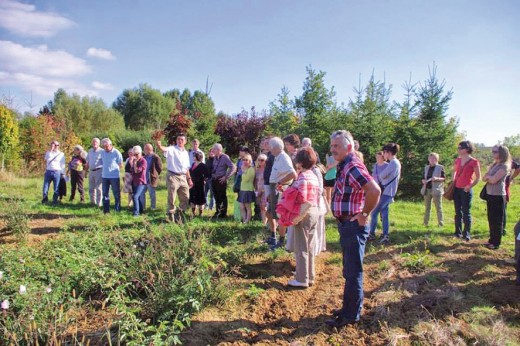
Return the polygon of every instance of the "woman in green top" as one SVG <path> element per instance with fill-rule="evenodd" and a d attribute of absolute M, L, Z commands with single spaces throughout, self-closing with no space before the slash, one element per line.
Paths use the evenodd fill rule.
<path fill-rule="evenodd" d="M 252 212 L 251 207 L 251 203 L 255 201 L 256 197 L 254 190 L 255 170 L 252 166 L 252 158 L 250 154 L 245 154 L 242 159 L 242 177 L 241 181 L 239 194 L 237 199 L 240 204 L 241 218 L 243 223 L 247 223 L 251 221 Z"/>
<path fill-rule="evenodd" d="M 336 171 L 337 162 L 332 156 L 327 153 L 326 156 L 327 171 L 324 177 L 324 182 L 325 198 L 327 205 L 327 209 L 330 210 L 330 205 L 331 201 L 332 191 L 334 187 L 336 179 L 336 175 L 337 169 Z"/>

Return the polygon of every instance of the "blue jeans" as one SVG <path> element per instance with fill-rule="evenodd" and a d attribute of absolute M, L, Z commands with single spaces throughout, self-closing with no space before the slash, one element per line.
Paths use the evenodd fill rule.
<path fill-rule="evenodd" d="M 109 193 L 110 185 L 112 188 L 112 192 L 115 200 L 115 204 L 114 208 L 116 212 L 119 212 L 121 208 L 120 202 L 121 198 L 120 189 L 120 178 L 102 178 L 102 185 L 103 205 L 103 209 L 104 213 L 108 213 L 110 208 L 110 202 Z"/>
<path fill-rule="evenodd" d="M 156 209 L 156 187 L 154 187 L 150 184 L 144 185 L 146 187 L 145 188 L 141 197 L 142 202 L 143 206 L 143 211 L 146 207 L 146 193 L 148 190 L 150 197 L 151 209 L 154 210 Z"/>
<path fill-rule="evenodd" d="M 214 203 L 214 196 L 212 182 L 212 178 L 209 178 L 205 185 L 204 192 L 206 197 L 208 195 L 208 191 L 210 193 L 210 197 L 206 199 L 209 201 L 209 208 L 210 210 L 213 209 Z"/>
<path fill-rule="evenodd" d="M 393 201 L 393 197 L 386 195 L 381 195 L 379 201 L 377 205 L 373 210 L 371 214 L 370 221 L 370 234 L 375 235 L 376 228 L 377 226 L 379 213 L 381 213 L 382 221 L 383 232 L 383 236 L 389 236 L 389 206 Z"/>
<path fill-rule="evenodd" d="M 454 195 L 455 217 L 455 236 L 462 237 L 469 240 L 470 238 L 471 224 L 472 220 L 471 215 L 471 204 L 473 192 L 471 188 L 469 192 L 465 192 L 463 188 L 455 188 Z M 462 227 L 462 223 L 464 223 L 464 230 Z"/>
<path fill-rule="evenodd" d="M 56 171 L 46 170 L 44 175 L 43 194 L 42 202 L 47 202 L 48 198 L 48 192 L 50 187 L 50 183 L 53 182 L 54 186 L 54 188 L 53 203 L 57 203 L 59 195 L 59 185 L 61 173 L 61 171 Z"/>
<path fill-rule="evenodd" d="M 133 197 L 134 211 L 133 215 L 136 216 L 143 212 L 144 208 L 143 197 L 146 191 L 147 185 L 136 185 L 138 186 L 133 186 Z"/>
<path fill-rule="evenodd" d="M 345 282 L 341 315 L 345 318 L 352 321 L 359 321 L 364 296 L 363 289 L 363 260 L 366 242 L 368 237 L 368 227 L 359 225 L 357 221 L 345 221 L 343 222 L 338 222 L 338 229 L 340 237 L 340 242 L 343 258 L 343 275 Z"/>

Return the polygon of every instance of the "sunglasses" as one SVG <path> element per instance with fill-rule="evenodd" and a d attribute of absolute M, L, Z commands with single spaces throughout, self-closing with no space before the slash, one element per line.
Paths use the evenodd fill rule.
<path fill-rule="evenodd" d="M 265 161 L 265 159 L 258 159 L 257 161 L 261 162 Z"/>
<path fill-rule="evenodd" d="M 498 153 L 498 150 L 492 150 L 493 155 L 494 153 Z"/>

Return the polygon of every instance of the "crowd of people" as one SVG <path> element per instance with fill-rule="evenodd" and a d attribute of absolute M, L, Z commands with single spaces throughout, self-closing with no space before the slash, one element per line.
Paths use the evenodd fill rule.
<path fill-rule="evenodd" d="M 191 143 L 191 149 L 186 149 L 187 137 L 183 133 L 176 136 L 175 144 L 163 145 L 159 139 L 154 145 L 165 156 L 167 197 L 166 218 L 168 222 L 185 222 L 190 209 L 193 216 L 201 216 L 206 206 L 215 210 L 213 218 L 220 219 L 228 217 L 228 183 L 234 175 L 233 190 L 236 194 L 240 222 L 248 223 L 256 216 L 270 231 L 266 242 L 271 250 L 282 248 L 294 253 L 296 264 L 294 279 L 287 281 L 290 287 L 307 288 L 315 283 L 315 258 L 326 249 L 325 230 L 325 215 L 330 212 L 336 220 L 343 257 L 344 292 L 342 305 L 326 323 L 336 328 L 357 322 L 360 318 L 363 296 L 363 260 L 366 242 L 375 241 L 378 221 L 382 222 L 382 234 L 378 241 L 382 244 L 390 243 L 390 206 L 396 195 L 401 174 L 401 164 L 397 157 L 400 147 L 395 143 L 386 143 L 377 155 L 371 174 L 365 165 L 359 145 L 348 131 L 338 130 L 330 136 L 330 149 L 322 165 L 309 137 L 301 139 L 295 134 L 279 137 L 270 136 L 263 139 L 255 160 L 249 147 L 241 147 L 236 165 L 224 152 L 221 144 L 215 143 L 206 156 L 195 139 Z M 44 179 L 42 203 L 48 203 L 50 184 L 54 184 L 53 204 L 57 204 L 60 198 L 60 177 L 70 178 L 71 188 L 70 201 L 74 200 L 77 189 L 82 203 L 85 199 L 83 183 L 88 174 L 90 203 L 103 209 L 104 214 L 110 212 L 110 189 L 114 200 L 113 209 L 118 213 L 121 209 L 121 172 L 124 168 L 123 193 L 128 193 L 128 206 L 132 208 L 134 216 L 139 217 L 146 209 L 146 193 L 150 198 L 150 209 L 156 209 L 156 190 L 163 168 L 162 159 L 155 153 L 152 143 L 146 143 L 143 150 L 139 144 L 130 149 L 126 162 L 108 137 L 101 140 L 94 138 L 88 153 L 79 145 L 75 146 L 70 161 L 66 163 L 64 153 L 59 150 L 59 143 L 54 140 L 45 156 L 46 168 Z M 467 140 L 458 144 L 458 156 L 453 165 L 452 187 L 455 212 L 455 225 L 454 236 L 469 242 L 471 238 L 471 206 L 474 186 L 482 179 L 486 184 L 480 196 L 486 200 L 490 237 L 485 246 L 491 249 L 499 248 L 506 225 L 506 212 L 510 184 L 520 172 L 518 163 L 512 161 L 507 147 L 497 144 L 492 150 L 494 162 L 482 178 L 478 160 L 471 156 L 475 147 Z M 431 152 L 421 182 L 425 206 L 424 225 L 429 226 L 432 200 L 436 209 L 438 226 L 444 226 L 442 199 L 445 189 L 446 174 L 438 154 Z M 520 281 L 520 249 L 516 263 Z"/>

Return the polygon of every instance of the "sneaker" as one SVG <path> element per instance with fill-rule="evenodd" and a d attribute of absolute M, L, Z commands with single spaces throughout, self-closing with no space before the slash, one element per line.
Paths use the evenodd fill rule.
<path fill-rule="evenodd" d="M 306 288 L 310 286 L 306 283 L 300 282 L 296 280 L 291 280 L 288 282 L 288 286 L 293 287 L 295 287 Z"/>
<path fill-rule="evenodd" d="M 354 320 L 350 320 L 342 316 L 338 316 L 331 319 L 325 321 L 325 324 L 330 327 L 335 328 L 341 328 L 348 325 L 356 324 L 358 322 Z"/>
<path fill-rule="evenodd" d="M 379 241 L 379 244 L 388 244 L 390 241 L 388 236 L 383 235 L 383 237 L 382 235 Z"/>
<path fill-rule="evenodd" d="M 276 243 L 276 237 L 273 237 L 271 236 L 265 240 L 264 243 L 265 243 L 269 245 L 275 245 Z"/>
<path fill-rule="evenodd" d="M 274 251 L 279 248 L 283 248 L 284 247 L 284 243 L 279 241 L 276 242 L 276 243 L 270 246 L 270 250 L 273 251 Z"/>
<path fill-rule="evenodd" d="M 375 234 L 370 233 L 367 240 L 370 241 L 372 241 L 376 239 L 376 238 Z"/>

